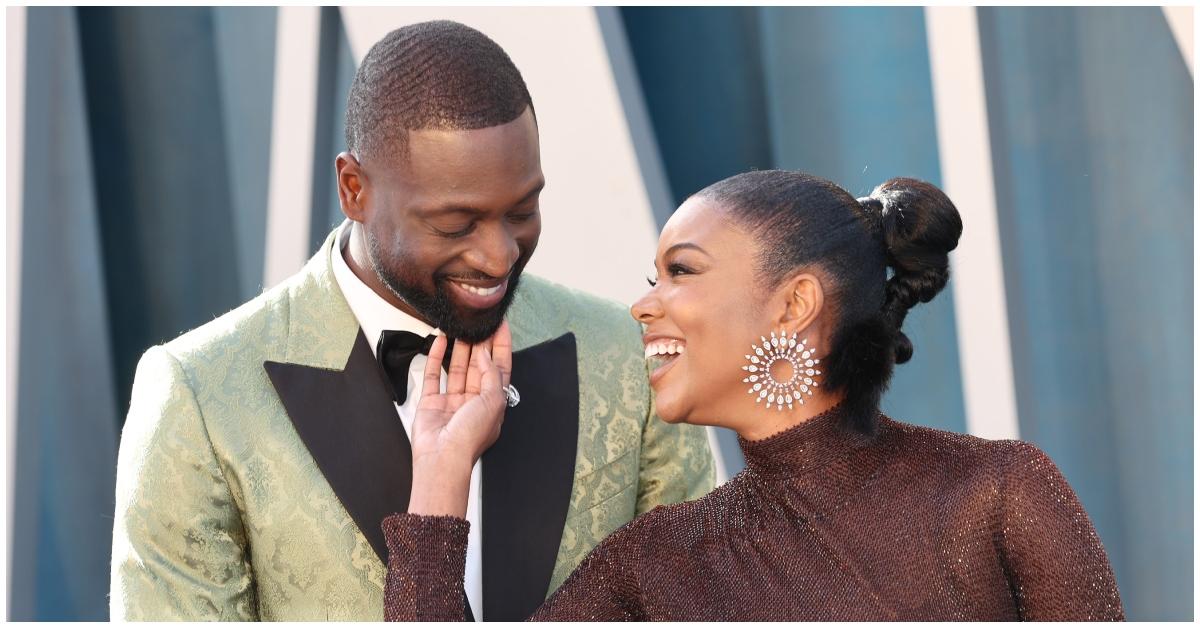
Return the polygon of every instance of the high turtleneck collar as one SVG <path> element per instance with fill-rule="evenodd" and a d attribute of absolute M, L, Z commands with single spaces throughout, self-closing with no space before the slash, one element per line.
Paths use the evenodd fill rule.
<path fill-rule="evenodd" d="M 841 427 L 844 407 L 840 404 L 795 426 L 761 440 L 748 441 L 738 436 L 738 442 L 749 469 L 761 477 L 771 478 L 797 477 L 823 466 L 848 452 L 871 442 L 872 438 Z"/>

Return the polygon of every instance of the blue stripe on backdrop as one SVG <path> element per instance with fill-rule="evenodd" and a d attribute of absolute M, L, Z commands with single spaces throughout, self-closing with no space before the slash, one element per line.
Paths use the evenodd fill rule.
<path fill-rule="evenodd" d="M 316 97 L 318 105 L 315 136 L 312 207 L 309 244 L 310 251 L 315 253 L 334 226 L 346 219 L 340 208 L 335 173 L 335 156 L 346 148 L 345 135 L 345 112 L 348 95 L 357 67 L 338 7 L 322 7 L 320 16 L 319 65 Z"/>
<path fill-rule="evenodd" d="M 263 251 L 266 223 L 266 214 L 273 106 L 276 27 L 277 8 L 269 7 L 215 7 L 213 12 L 218 88 L 224 133 L 223 137 L 230 190 L 240 294 L 246 300 L 262 290 L 265 257 Z"/>
<path fill-rule="evenodd" d="M 1193 390 L 1193 84 L 1159 7 L 1062 9 L 980 9 L 980 19 L 1021 432 L 1048 452 L 1080 495 L 1109 551 L 1130 620 L 1180 620 L 1192 617 L 1193 591 Z"/>
<path fill-rule="evenodd" d="M 771 167 L 770 140 L 765 105 L 757 8 L 713 7 L 700 8 L 624 7 L 621 14 L 674 199 L 677 204 L 705 186 L 740 172 Z M 658 216 L 660 227 L 670 216 Z"/>
<path fill-rule="evenodd" d="M 895 176 L 911 176 L 939 184 L 940 176 L 928 52 L 922 8 L 772 8 L 760 8 L 764 69 L 774 167 L 808 172 L 830 179 L 857 196 L 866 196 L 875 185 Z M 958 432 L 967 431 L 956 333 L 952 287 L 948 286 L 933 302 L 913 309 L 903 328 L 915 346 L 912 361 L 898 367 L 882 405 L 885 412 L 901 420 Z M 954 199 L 967 204 L 972 199 Z"/>
<path fill-rule="evenodd" d="M 84 96 L 84 84 L 74 8 L 28 8 L 23 207 L 8 211 L 22 211 L 19 340 L 20 350 L 16 418 L 14 505 L 9 525 L 13 526 L 8 618 L 12 620 L 106 620 L 118 414 L 109 330 L 105 306 L 103 264 Z"/>
<path fill-rule="evenodd" d="M 231 194 L 219 88 L 212 8 L 78 8 L 101 235 L 108 306 L 120 400 L 124 406 L 130 394 L 135 363 L 147 347 L 174 337 L 241 303 Z"/>

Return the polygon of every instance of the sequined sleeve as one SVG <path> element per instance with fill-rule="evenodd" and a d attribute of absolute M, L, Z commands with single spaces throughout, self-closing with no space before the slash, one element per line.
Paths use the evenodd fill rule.
<path fill-rule="evenodd" d="M 1078 621 L 1123 620 L 1124 614 L 1114 575 L 1102 544 L 1092 524 L 1076 495 L 1054 463 L 1038 447 L 1015 441 L 1003 480 L 1003 504 L 1001 516 L 1001 546 L 1005 565 L 1022 620 L 1036 621 Z"/>
<path fill-rule="evenodd" d="M 389 550 L 388 570 L 385 591 L 385 618 L 389 621 L 460 621 L 465 618 L 462 591 L 469 524 L 465 519 L 446 516 L 421 516 L 399 512 L 384 519 L 383 527 Z M 613 533 L 594 549 L 557 591 L 530 618 L 535 621 L 566 621 L 589 620 L 609 621 L 640 619 L 642 614 L 636 576 L 637 544 L 630 531 L 636 521 Z"/>
<path fill-rule="evenodd" d="M 385 518 L 382 525 L 388 549 L 388 568 L 385 586 L 385 620 L 390 621 L 464 621 L 463 585 L 469 524 L 465 519 L 449 516 L 424 516 L 398 513 Z"/>

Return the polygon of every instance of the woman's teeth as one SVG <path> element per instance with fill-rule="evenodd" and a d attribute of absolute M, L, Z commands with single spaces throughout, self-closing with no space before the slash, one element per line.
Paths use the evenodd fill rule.
<path fill-rule="evenodd" d="M 489 296 L 494 294 L 502 288 L 503 284 L 498 285 L 491 288 L 481 288 L 457 282 L 455 282 L 456 285 L 468 292 L 482 296 Z"/>
<path fill-rule="evenodd" d="M 684 353 L 685 343 L 674 341 L 667 341 L 665 342 L 657 342 L 646 345 L 645 350 L 645 357 L 648 359 L 654 357 L 679 355 Z"/>

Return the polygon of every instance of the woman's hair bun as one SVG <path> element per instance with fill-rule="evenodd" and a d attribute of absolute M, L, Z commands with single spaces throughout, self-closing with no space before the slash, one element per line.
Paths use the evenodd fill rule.
<path fill-rule="evenodd" d="M 912 344 L 900 330 L 909 309 L 918 303 L 928 302 L 943 289 L 949 278 L 949 252 L 955 249 L 962 232 L 962 223 L 958 211 L 946 195 L 934 185 L 913 178 L 893 178 L 876 187 L 868 197 L 860 200 L 862 206 L 877 216 L 886 250 L 887 265 L 894 271 L 886 286 L 886 294 L 883 312 L 885 318 L 897 330 L 896 363 L 905 363 L 912 355 Z"/>

